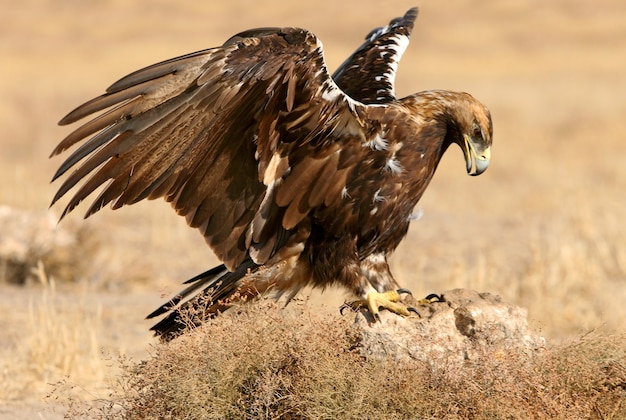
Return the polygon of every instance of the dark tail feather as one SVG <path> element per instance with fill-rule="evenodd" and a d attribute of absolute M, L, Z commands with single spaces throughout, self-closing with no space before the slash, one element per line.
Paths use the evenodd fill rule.
<path fill-rule="evenodd" d="M 184 282 L 183 284 L 192 284 L 173 297 L 167 302 L 147 316 L 146 319 L 150 319 L 161 315 L 169 311 L 178 305 L 181 301 L 195 293 L 200 288 L 207 285 L 212 285 L 215 279 L 219 278 L 229 272 L 223 264 L 222 264 L 196 276 Z"/>
<path fill-rule="evenodd" d="M 249 259 L 240 264 L 233 272 L 229 272 L 224 265 L 217 266 L 184 282 L 190 285 L 163 305 L 147 316 L 147 320 L 171 311 L 168 315 L 150 329 L 166 341 L 173 339 L 189 326 L 201 324 L 203 320 L 215 315 L 219 311 L 225 309 L 229 306 L 220 305 L 220 301 L 225 301 L 238 291 L 242 278 L 250 272 L 256 271 L 259 266 Z M 204 288 L 200 294 L 195 292 L 204 286 Z M 177 305 L 188 297 L 191 297 L 177 307 Z"/>

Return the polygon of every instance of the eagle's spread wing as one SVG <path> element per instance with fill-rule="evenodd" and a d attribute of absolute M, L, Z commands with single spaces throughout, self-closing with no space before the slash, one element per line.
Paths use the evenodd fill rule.
<path fill-rule="evenodd" d="M 394 87 L 395 77 L 399 62 L 408 45 L 411 34 L 418 12 L 418 8 L 412 8 L 402 17 L 394 19 L 386 26 L 372 30 L 366 37 L 364 43 L 333 73 L 333 78 L 337 84 L 348 96 L 367 104 L 387 103 L 396 99 Z"/>
<path fill-rule="evenodd" d="M 54 179 L 77 167 L 66 179 L 53 199 L 53 204 L 86 177 L 90 175 L 70 200 L 64 215 L 100 187 L 104 187 L 87 212 L 87 217 L 109 203 L 115 208 L 142 200 L 163 197 L 194 227 L 199 229 L 218 257 L 232 270 L 248 257 L 258 264 L 264 264 L 276 254 L 300 249 L 308 233 L 298 226 L 313 207 L 330 204 L 341 198 L 341 188 L 351 156 L 341 148 L 363 133 L 358 115 L 363 105 L 350 99 L 339 90 L 326 70 L 321 44 L 311 32 L 294 28 L 268 28 L 244 32 L 235 36 L 220 47 L 197 52 L 150 66 L 126 76 L 108 88 L 105 94 L 86 103 L 68 114 L 59 124 L 66 125 L 98 112 L 105 111 L 67 136 L 53 151 L 53 156 L 88 138 L 59 168 Z"/>

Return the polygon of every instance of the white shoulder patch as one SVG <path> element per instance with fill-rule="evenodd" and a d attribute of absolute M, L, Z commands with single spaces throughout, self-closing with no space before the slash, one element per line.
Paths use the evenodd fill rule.
<path fill-rule="evenodd" d="M 404 170 L 401 164 L 395 157 L 395 155 L 394 155 L 388 159 L 387 160 L 385 166 L 385 170 L 389 172 L 394 175 L 398 175 L 402 173 Z"/>
<path fill-rule="evenodd" d="M 389 145 L 389 144 L 388 140 L 382 137 L 380 133 L 376 133 L 376 134 L 373 138 L 366 142 L 364 144 L 365 147 L 369 147 L 373 150 L 378 151 L 383 151 L 388 149 Z"/>

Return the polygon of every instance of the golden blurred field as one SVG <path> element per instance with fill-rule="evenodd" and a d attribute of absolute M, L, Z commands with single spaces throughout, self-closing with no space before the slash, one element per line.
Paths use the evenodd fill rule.
<path fill-rule="evenodd" d="M 479 178 L 466 177 L 461 151 L 450 149 L 420 205 L 424 213 L 393 257 L 393 268 L 399 281 L 418 295 L 460 287 L 489 291 L 529 309 L 529 320 L 549 338 L 562 339 L 596 328 L 623 333 L 626 320 L 626 164 L 626 3 L 620 0 L 588 2 L 582 0 L 483 2 L 456 0 L 444 2 L 422 2 L 411 44 L 400 65 L 397 87 L 399 96 L 434 88 L 469 91 L 490 108 L 494 122 L 494 146 L 491 168 Z M 331 71 L 345 59 L 371 30 L 415 5 L 415 1 L 319 1 L 314 3 L 234 0 L 229 2 L 161 1 L 0 1 L 0 171 L 0 204 L 33 211 L 46 211 L 57 185 L 48 184 L 61 159 L 47 159 L 51 150 L 71 128 L 55 126 L 57 121 L 75 106 L 101 93 L 108 85 L 129 72 L 161 60 L 219 44 L 236 32 L 258 26 L 298 26 L 313 30 L 324 43 Z M 107 388 L 102 379 L 111 375 L 106 358 L 122 353 L 137 358 L 145 357 L 152 340 L 143 317 L 186 279 L 217 263 L 199 234 L 188 228 L 164 202 L 148 202 L 114 212 L 105 209 L 87 222 L 101 244 L 96 253 L 85 253 L 94 262 L 82 281 L 74 285 L 16 287 L 0 284 L 0 416 L 12 417 L 42 408 L 42 398 L 65 374 L 93 395 Z M 337 291 L 311 297 L 312 304 L 335 311 L 344 294 Z M 62 222 L 78 225 L 83 207 Z M 60 214 L 63 202 L 51 210 Z"/>

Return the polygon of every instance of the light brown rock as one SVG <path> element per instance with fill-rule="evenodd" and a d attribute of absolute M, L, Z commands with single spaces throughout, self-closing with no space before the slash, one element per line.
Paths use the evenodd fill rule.
<path fill-rule="evenodd" d="M 370 314 L 364 311 L 357 313 L 354 326 L 360 351 L 365 357 L 376 358 L 391 358 L 399 361 L 413 359 L 438 364 L 462 363 L 489 354 L 496 354 L 503 351 L 515 351 L 527 354 L 541 350 L 544 346 L 546 340 L 529 330 L 526 310 L 515 305 L 503 301 L 499 296 L 465 289 L 455 289 L 442 293 L 443 302 L 415 306 L 421 316 L 405 318 L 386 311 L 380 312 L 381 322 L 374 322 Z"/>
<path fill-rule="evenodd" d="M 79 245 L 86 249 L 85 244 L 79 244 L 81 231 L 76 229 L 72 231 L 62 226 L 58 226 L 58 216 L 48 211 L 43 210 L 38 212 L 21 210 L 0 204 L 0 282 L 19 284 L 38 278 L 43 266 L 47 272 L 57 278 L 70 279 L 73 275 L 69 270 L 75 270 L 79 256 L 76 251 Z"/>

